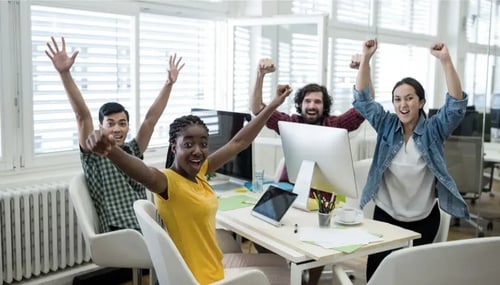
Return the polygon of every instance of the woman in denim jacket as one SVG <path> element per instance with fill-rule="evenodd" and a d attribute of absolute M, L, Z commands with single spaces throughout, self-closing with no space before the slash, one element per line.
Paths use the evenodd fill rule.
<path fill-rule="evenodd" d="M 427 119 L 423 109 L 425 102 L 425 92 L 420 83 L 412 78 L 405 78 L 395 84 L 392 93 L 394 113 L 388 112 L 369 95 L 370 70 L 369 62 L 377 48 L 377 40 L 369 40 L 364 43 L 354 93 L 354 107 L 375 129 L 378 135 L 374 157 L 360 203 L 363 208 L 371 199 L 376 203 L 374 219 L 386 222 L 418 232 L 423 236 L 419 239 L 414 241 L 414 245 L 432 243 L 437 232 L 440 222 L 439 207 L 457 218 L 469 218 L 468 207 L 460 194 L 454 181 L 448 172 L 444 158 L 444 142 L 460 123 L 465 114 L 467 103 L 467 96 L 462 90 L 460 81 L 445 44 L 439 43 L 431 45 L 431 54 L 439 59 L 445 74 L 448 91 L 444 105 L 434 117 Z M 367 282 L 382 260 L 390 251 L 369 255 L 367 265 Z"/>

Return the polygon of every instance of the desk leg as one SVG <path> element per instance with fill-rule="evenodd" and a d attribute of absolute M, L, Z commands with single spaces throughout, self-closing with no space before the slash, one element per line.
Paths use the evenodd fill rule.
<path fill-rule="evenodd" d="M 290 285 L 301 285 L 302 283 L 302 271 L 297 265 L 297 264 L 292 262 L 290 268 Z"/>

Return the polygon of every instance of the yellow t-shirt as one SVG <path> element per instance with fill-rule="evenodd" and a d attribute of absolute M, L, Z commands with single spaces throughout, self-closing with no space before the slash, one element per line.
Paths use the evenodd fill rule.
<path fill-rule="evenodd" d="M 208 163 L 206 160 L 196 178 L 196 183 L 187 179 L 170 169 L 167 169 L 163 171 L 168 178 L 168 200 L 163 199 L 160 195 L 155 194 L 155 200 L 156 206 L 161 217 L 168 230 L 169 234 L 186 263 L 197 280 L 201 284 L 209 284 L 224 278 L 224 271 L 222 263 L 223 254 L 219 247 L 216 239 L 215 224 L 216 224 L 215 217 L 218 207 L 218 203 L 216 195 L 208 183 L 205 176 L 208 167 Z"/>

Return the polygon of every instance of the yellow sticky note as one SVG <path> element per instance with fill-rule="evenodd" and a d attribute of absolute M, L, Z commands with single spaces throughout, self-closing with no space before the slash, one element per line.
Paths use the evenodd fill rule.
<path fill-rule="evenodd" d="M 238 188 L 234 190 L 235 192 L 240 193 L 244 193 L 248 192 L 248 189 L 244 187 L 240 187 L 242 188 Z"/>

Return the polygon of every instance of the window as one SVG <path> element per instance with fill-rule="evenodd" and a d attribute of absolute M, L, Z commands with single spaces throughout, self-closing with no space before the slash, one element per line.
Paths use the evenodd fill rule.
<path fill-rule="evenodd" d="M 467 53 L 466 57 L 465 72 L 465 77 L 464 88 L 470 95 L 477 94 L 485 94 L 487 90 L 486 80 L 488 71 L 488 60 L 487 54 L 471 53 Z"/>
<path fill-rule="evenodd" d="M 466 56 L 464 74 L 464 90 L 470 97 L 469 104 L 475 104 L 478 109 L 484 108 L 489 109 L 491 106 L 492 95 L 498 92 L 499 89 L 497 81 L 498 74 L 498 59 L 500 56 L 500 51 L 498 48 L 498 29 L 494 28 L 500 24 L 500 2 L 487 0 L 469 0 L 466 23 L 466 34 L 468 45 Z"/>
<path fill-rule="evenodd" d="M 373 83 L 376 91 L 377 100 L 383 102 L 386 107 L 392 110 L 391 93 L 393 84 L 405 76 L 413 76 L 423 84 L 427 92 L 432 92 L 433 88 L 429 75 L 433 73 L 433 68 L 427 46 L 408 46 L 406 42 L 421 41 L 433 42 L 437 31 L 437 5 L 435 1 L 427 0 L 422 1 L 410 0 L 399 1 L 393 0 L 374 0 L 354 1 L 340 0 L 333 2 L 334 19 L 329 26 L 329 46 L 328 59 L 329 65 L 327 85 L 334 100 L 333 109 L 333 114 L 343 113 L 352 106 L 352 87 L 355 83 L 357 72 L 349 67 L 352 55 L 361 52 L 362 43 L 367 37 L 366 30 L 374 36 L 379 37 L 379 48 L 372 62 Z"/>
<path fill-rule="evenodd" d="M 277 65 L 277 72 L 266 75 L 263 85 L 263 103 L 268 103 L 274 98 L 277 84 L 289 84 L 296 91 L 306 84 L 314 82 L 321 83 L 321 76 L 319 70 L 322 70 L 318 49 L 322 43 L 318 34 L 324 16 L 293 16 L 288 19 L 278 20 L 272 18 L 242 19 L 231 21 L 229 25 L 232 32 L 231 46 L 232 50 L 232 61 L 229 65 L 233 67 L 230 73 L 232 88 L 234 111 L 249 112 L 249 93 L 252 92 L 256 73 L 257 64 L 261 58 L 271 57 Z M 279 109 L 287 113 L 295 111 L 292 94 Z"/>
<path fill-rule="evenodd" d="M 331 84 L 329 94 L 334 97 L 333 109 L 333 113 L 340 114 L 352 107 L 353 95 L 352 88 L 356 81 L 357 71 L 350 68 L 351 59 L 353 54 L 360 53 L 363 41 L 340 38 L 336 38 L 333 47 L 333 76 L 329 81 Z"/>
<path fill-rule="evenodd" d="M 149 146 L 165 146 L 168 141 L 169 124 L 178 116 L 188 114 L 192 106 L 202 106 L 214 97 L 215 35 L 215 25 L 213 21 L 180 18 L 151 14 L 141 14 L 139 24 L 140 45 L 139 50 L 139 82 L 140 94 L 135 94 L 132 38 L 134 34 L 131 16 L 127 16 L 39 6 L 32 6 L 33 77 L 34 143 L 34 153 L 38 154 L 78 149 L 78 139 L 75 119 L 59 77 L 45 53 L 46 43 L 52 34 L 65 35 L 68 53 L 78 49 L 79 53 L 72 70 L 72 74 L 84 97 L 95 119 L 95 128 L 98 124 L 97 115 L 98 108 L 105 102 L 115 101 L 124 105 L 130 113 L 131 125 L 128 140 L 135 135 L 138 125 L 144 118 L 146 113 L 166 81 L 167 77 L 169 55 L 177 53 L 186 64 L 173 88 L 167 109 L 159 122 Z"/>
<path fill-rule="evenodd" d="M 492 6 L 491 0 L 469 0 L 469 8 L 467 18 L 467 32 L 466 30 L 467 40 L 471 43 L 483 44 L 488 45 L 490 37 L 490 19 Z M 492 30 L 494 30 L 494 22 L 493 22 Z"/>
<path fill-rule="evenodd" d="M 430 61 L 433 57 L 430 53 L 428 47 L 420 47 L 409 45 L 401 45 L 395 44 L 379 43 L 375 57 L 372 61 L 376 66 L 372 79 L 374 84 L 377 101 L 381 102 L 387 110 L 393 111 L 392 102 L 392 89 L 397 81 L 405 77 L 412 77 L 419 81 L 425 89 L 427 96 L 427 101 L 430 101 L 433 94 L 433 79 L 432 72 L 434 65 L 430 65 Z"/>
<path fill-rule="evenodd" d="M 50 35 L 64 36 L 67 44 L 66 48 L 69 55 L 78 49 L 79 53 L 71 70 L 73 76 L 94 118 L 94 128 L 99 125 L 97 113 L 100 106 L 105 102 L 114 101 L 121 103 L 130 113 L 133 109 L 132 63 L 131 46 L 133 34 L 132 25 L 132 17 L 120 15 L 40 6 L 31 6 L 33 98 L 33 132 L 34 140 L 33 151 L 35 155 L 72 150 L 78 150 L 78 138 L 76 121 L 60 79 L 51 62 L 45 54 L 46 44 L 50 39 Z M 130 133 L 134 133 L 136 126 L 132 119 Z M 55 39 L 61 45 L 60 36 Z"/>
<path fill-rule="evenodd" d="M 329 0 L 293 0 L 292 3 L 292 13 L 295 14 L 316 14 L 321 13 L 330 14 L 331 12 L 331 5 L 333 1 Z"/>
<path fill-rule="evenodd" d="M 248 99 L 249 93 L 252 87 L 250 80 L 255 75 L 250 73 L 255 71 L 252 67 L 257 66 L 257 63 L 251 62 L 252 61 L 250 56 L 251 28 L 245 27 L 235 27 L 233 40 L 234 44 L 234 53 L 233 76 L 233 88 L 232 92 L 234 101 L 233 105 L 234 111 L 243 112 L 248 112 Z M 266 94 L 267 89 L 263 89 L 263 95 Z M 265 82 L 269 83 L 269 75 Z M 266 102 L 267 97 L 262 100 Z M 247 104 L 245 107 L 245 101 Z"/>
<path fill-rule="evenodd" d="M 340 0 L 334 2 L 336 6 L 335 8 L 336 16 L 337 21 L 345 23 L 355 24 L 363 26 L 368 26 L 372 25 L 371 20 L 371 10 L 372 0 L 359 0 L 355 1 L 347 0 Z"/>
<path fill-rule="evenodd" d="M 212 106 L 215 93 L 215 25 L 214 21 L 183 18 L 145 13 L 140 13 L 140 36 L 139 56 L 140 66 L 140 97 L 138 101 L 140 112 L 141 122 L 166 81 L 169 57 L 175 53 L 180 57 L 185 64 L 172 90 L 167 108 L 157 124 L 150 143 L 150 147 L 168 145 L 169 131 L 169 125 L 176 118 L 190 113 L 192 106 L 203 107 Z"/>
<path fill-rule="evenodd" d="M 394 30 L 405 31 L 418 34 L 435 35 L 437 30 L 436 19 L 436 6 L 438 1 L 428 0 L 377 0 L 377 26 L 381 28 Z"/>

